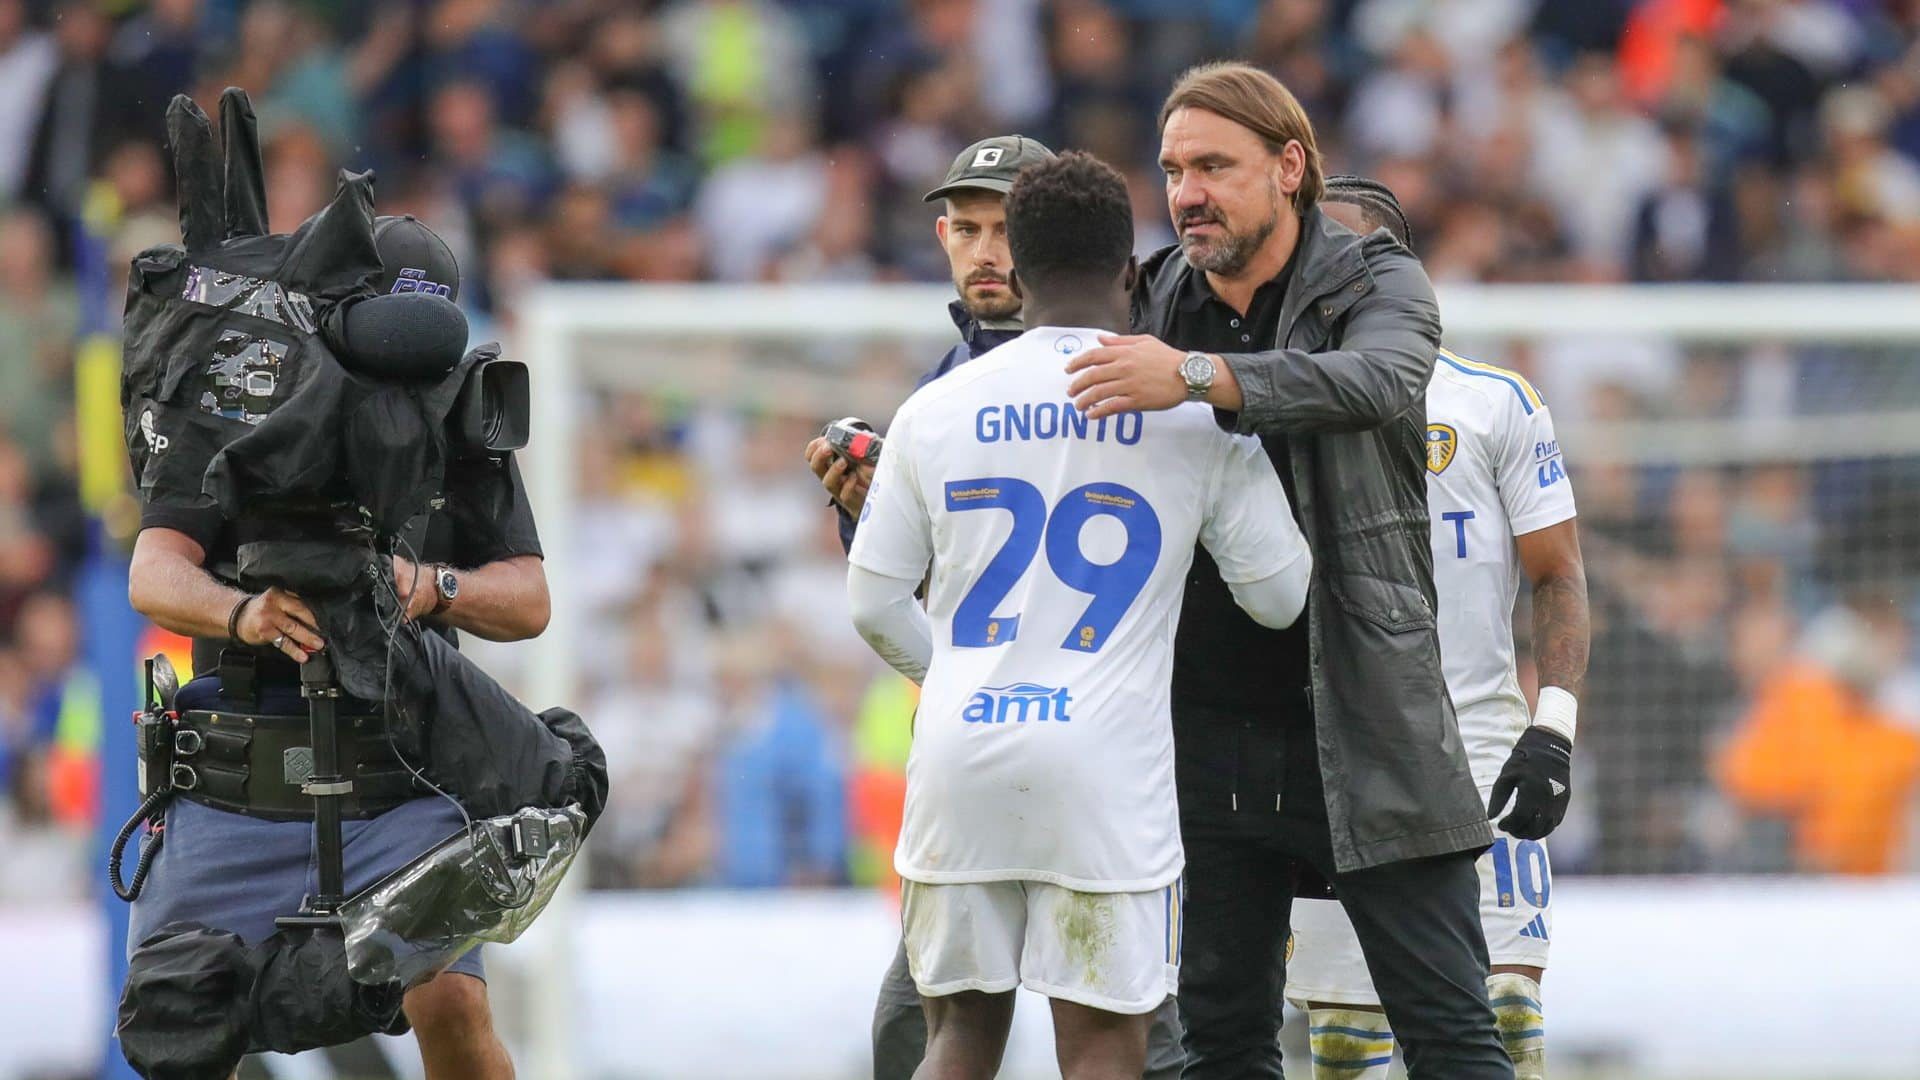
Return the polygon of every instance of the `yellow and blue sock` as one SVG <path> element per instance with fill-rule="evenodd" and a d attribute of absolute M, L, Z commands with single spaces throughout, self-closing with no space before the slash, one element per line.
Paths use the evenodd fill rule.
<path fill-rule="evenodd" d="M 1488 981 L 1489 997 L 1505 1047 L 1515 1066 L 1517 1080 L 1544 1080 L 1544 1022 L 1539 984 L 1529 977 L 1516 973 L 1499 973 L 1491 976 Z"/>
<path fill-rule="evenodd" d="M 1315 1080 L 1386 1080 L 1393 1056 L 1394 1037 L 1385 1015 L 1381 1012 L 1336 1008 L 1314 1008 L 1309 1011 L 1309 1034 Z"/>

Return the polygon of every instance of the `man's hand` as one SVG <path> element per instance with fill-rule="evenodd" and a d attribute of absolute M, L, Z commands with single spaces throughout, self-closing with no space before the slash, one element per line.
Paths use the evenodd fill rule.
<path fill-rule="evenodd" d="M 396 590 L 404 608 L 406 621 L 417 621 L 433 612 L 440 601 L 434 567 L 418 564 L 395 554 L 392 558 Z"/>
<path fill-rule="evenodd" d="M 279 587 L 273 587 L 246 600 L 235 627 L 235 635 L 244 645 L 273 647 L 298 663 L 305 663 L 311 654 L 324 648 L 314 615 L 299 597 Z"/>
<path fill-rule="evenodd" d="M 873 466 L 862 465 L 850 468 L 846 460 L 834 452 L 825 437 L 816 437 L 807 446 L 805 456 L 809 467 L 833 501 L 851 517 L 858 519 L 874 474 Z"/>
<path fill-rule="evenodd" d="M 1493 786 L 1488 807 L 1489 819 L 1498 814 L 1513 797 L 1513 810 L 1498 822 L 1501 829 L 1522 840 L 1544 839 L 1562 822 L 1571 798 L 1570 781 L 1572 742 L 1558 733 L 1536 725 L 1523 732 Z"/>
<path fill-rule="evenodd" d="M 1100 335 L 1101 346 L 1075 355 L 1067 365 L 1066 373 L 1077 376 L 1068 388 L 1076 407 L 1093 420 L 1131 411 L 1154 411 L 1167 409 L 1187 401 L 1186 383 L 1178 370 L 1186 354 L 1149 335 Z"/>

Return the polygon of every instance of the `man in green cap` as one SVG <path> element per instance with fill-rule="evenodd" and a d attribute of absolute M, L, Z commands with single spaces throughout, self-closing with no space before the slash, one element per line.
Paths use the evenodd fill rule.
<path fill-rule="evenodd" d="M 944 201 L 945 213 L 935 221 L 935 232 L 947 254 L 958 299 L 948 306 L 962 338 L 916 385 L 916 389 L 1022 333 L 1021 302 L 1007 282 L 1011 264 L 1003 206 L 1004 196 L 1023 167 L 1055 156 L 1044 144 L 1023 135 L 1009 135 L 980 140 L 957 155 L 942 184 L 925 195 L 924 202 Z M 829 494 L 839 515 L 843 546 L 849 546 L 873 471 L 871 466 L 853 468 L 833 454 L 823 438 L 815 438 L 806 448 L 807 463 Z"/>
<path fill-rule="evenodd" d="M 916 389 L 1023 333 L 1021 302 L 1008 281 L 1012 266 L 1003 201 L 1022 168 L 1055 157 L 1052 151 L 1035 139 L 1015 134 L 983 139 L 964 149 L 954 160 L 943 182 L 925 196 L 925 202 L 944 200 L 944 214 L 935 221 L 935 233 L 946 252 L 958 298 L 948 306 L 962 338 L 916 385 Z M 925 1055 L 927 1028 L 918 991 L 910 973 L 903 944 L 885 976 L 877 1001 L 872 1031 L 875 1080 L 910 1080 Z M 805 449 L 809 466 L 827 492 L 838 515 L 843 546 L 850 546 L 873 472 L 871 465 L 851 468 L 819 437 Z M 1174 999 L 1169 996 L 1154 1013 L 1149 1035 L 1146 1080 L 1176 1080 L 1182 1068 L 1181 1031 Z"/>

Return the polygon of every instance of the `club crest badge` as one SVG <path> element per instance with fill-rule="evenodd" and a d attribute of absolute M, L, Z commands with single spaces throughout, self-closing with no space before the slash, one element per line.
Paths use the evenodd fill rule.
<path fill-rule="evenodd" d="M 1449 425 L 1437 423 L 1429 423 L 1426 438 L 1427 466 L 1431 474 L 1439 475 L 1446 469 L 1454 458 L 1458 448 L 1458 438 L 1456 430 Z"/>

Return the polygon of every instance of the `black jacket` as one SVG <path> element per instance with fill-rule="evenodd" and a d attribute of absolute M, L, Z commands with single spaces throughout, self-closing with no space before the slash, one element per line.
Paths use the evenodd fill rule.
<path fill-rule="evenodd" d="M 1441 336 L 1433 290 L 1419 262 L 1383 231 L 1361 238 L 1314 209 L 1306 217 L 1272 351 L 1224 356 L 1245 398 L 1241 413 L 1220 415 L 1224 427 L 1247 434 L 1284 434 L 1288 439 L 1298 518 L 1315 557 L 1308 609 L 1314 722 L 1333 852 L 1341 873 L 1406 859 L 1487 847 L 1492 841 L 1486 813 L 1472 780 L 1441 671 L 1426 500 L 1424 399 Z M 1176 245 L 1148 257 L 1135 299 L 1134 328 L 1167 339 L 1173 308 L 1192 268 Z"/>

